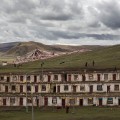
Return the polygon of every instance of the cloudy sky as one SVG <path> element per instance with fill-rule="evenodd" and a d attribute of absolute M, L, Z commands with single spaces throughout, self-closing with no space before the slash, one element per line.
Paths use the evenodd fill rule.
<path fill-rule="evenodd" d="M 120 44 L 120 0 L 0 0 L 0 41 L 1 43 L 5 42 L 22 41 L 34 41 L 41 42 L 47 44 L 61 44 L 84 45 L 105 45 Z"/>

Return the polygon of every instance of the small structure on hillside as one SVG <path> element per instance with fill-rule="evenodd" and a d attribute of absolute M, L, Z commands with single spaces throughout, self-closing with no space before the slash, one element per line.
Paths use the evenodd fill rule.
<path fill-rule="evenodd" d="M 57 55 L 58 54 L 53 54 L 53 52 L 51 52 L 43 51 L 39 49 L 36 49 L 28 53 L 24 56 L 18 56 L 14 62 L 16 64 L 25 63 L 26 62 L 33 61 L 41 59 L 45 59 L 53 57 Z"/>
<path fill-rule="evenodd" d="M 8 62 L 6 61 L 2 61 L 2 66 L 4 66 L 8 65 Z"/>

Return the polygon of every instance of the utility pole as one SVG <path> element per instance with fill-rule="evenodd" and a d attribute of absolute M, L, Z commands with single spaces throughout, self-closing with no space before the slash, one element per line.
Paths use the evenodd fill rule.
<path fill-rule="evenodd" d="M 32 104 L 32 120 L 34 120 L 34 112 L 33 99 L 33 92 L 31 88 L 31 92 Z M 33 85 L 32 84 L 32 86 L 33 86 Z"/>
<path fill-rule="evenodd" d="M 27 85 L 27 73 L 26 76 L 26 82 L 25 80 L 26 84 L 26 113 L 28 113 L 28 98 Z"/>

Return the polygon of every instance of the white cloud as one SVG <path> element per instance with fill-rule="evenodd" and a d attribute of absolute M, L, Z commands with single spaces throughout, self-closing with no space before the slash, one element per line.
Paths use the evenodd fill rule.
<path fill-rule="evenodd" d="M 1 0 L 0 9 L 0 42 L 9 41 L 9 42 L 14 41 L 24 41 L 33 40 L 49 44 L 58 43 L 83 44 L 108 44 L 108 40 L 110 44 L 115 44 L 119 43 L 120 39 L 119 40 L 120 23 L 119 18 L 120 20 L 120 1 L 116 0 L 59 0 L 5 0 Z"/>

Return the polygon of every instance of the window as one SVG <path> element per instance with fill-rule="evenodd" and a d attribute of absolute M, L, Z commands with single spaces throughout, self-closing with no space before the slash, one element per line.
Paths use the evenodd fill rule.
<path fill-rule="evenodd" d="M 17 80 L 17 76 L 13 76 L 13 81 L 16 81 Z"/>
<path fill-rule="evenodd" d="M 85 91 L 85 85 L 81 85 L 80 87 L 80 91 Z"/>
<path fill-rule="evenodd" d="M 107 98 L 107 104 L 113 104 L 113 98 Z"/>
<path fill-rule="evenodd" d="M 46 91 L 46 85 L 42 85 L 41 90 L 42 91 Z"/>
<path fill-rule="evenodd" d="M 34 76 L 34 81 L 36 84 L 37 80 L 37 76 Z"/>
<path fill-rule="evenodd" d="M 68 85 L 64 85 L 64 91 L 68 91 Z"/>
<path fill-rule="evenodd" d="M 2 75 L 0 78 L 1 81 L 5 79 L 4 78 Z"/>
<path fill-rule="evenodd" d="M 70 106 L 71 105 L 75 105 L 75 99 L 69 99 Z"/>
<path fill-rule="evenodd" d="M 93 104 L 93 98 L 88 98 L 88 104 Z"/>
<path fill-rule="evenodd" d="M 97 85 L 97 91 L 102 91 L 103 90 L 102 85 Z"/>
<path fill-rule="evenodd" d="M 93 74 L 89 74 L 89 80 L 93 80 Z"/>
<path fill-rule="evenodd" d="M 30 76 L 27 76 L 27 81 L 30 81 Z"/>
<path fill-rule="evenodd" d="M 74 79 L 75 81 L 78 80 L 78 75 L 74 75 Z"/>
<path fill-rule="evenodd" d="M 104 80 L 108 80 L 108 74 L 104 74 Z"/>
<path fill-rule="evenodd" d="M 21 76 L 20 77 L 20 81 L 23 81 L 23 78 L 25 77 Z"/>
<path fill-rule="evenodd" d="M 10 98 L 10 104 L 15 104 L 15 98 Z"/>
<path fill-rule="evenodd" d="M 114 85 L 114 91 L 119 91 L 119 85 Z"/>
<path fill-rule="evenodd" d="M 16 90 L 16 86 L 14 85 L 12 85 L 11 90 L 14 91 Z"/>
<path fill-rule="evenodd" d="M 58 80 L 58 75 L 54 75 L 54 80 Z"/>
<path fill-rule="evenodd" d="M 31 98 L 28 98 L 27 101 L 28 104 L 32 103 L 32 102 Z"/>
<path fill-rule="evenodd" d="M 10 82 L 10 77 L 7 77 L 7 82 Z"/>
<path fill-rule="evenodd" d="M 71 82 L 71 74 L 69 74 L 68 77 L 68 81 Z"/>
<path fill-rule="evenodd" d="M 27 91 L 31 91 L 31 86 L 28 85 L 27 87 Z"/>
<path fill-rule="evenodd" d="M 53 97 L 52 100 L 52 104 L 57 104 L 57 97 Z"/>

